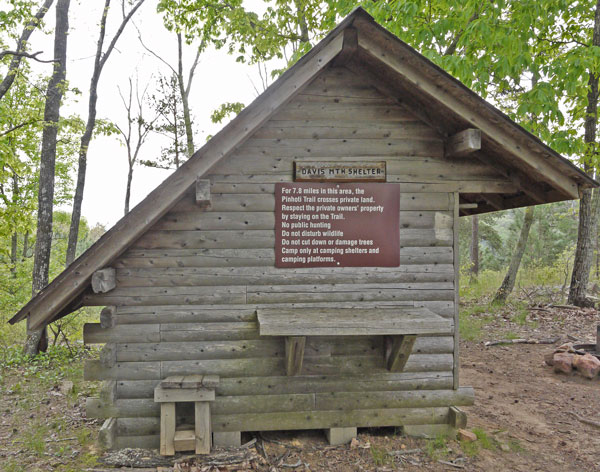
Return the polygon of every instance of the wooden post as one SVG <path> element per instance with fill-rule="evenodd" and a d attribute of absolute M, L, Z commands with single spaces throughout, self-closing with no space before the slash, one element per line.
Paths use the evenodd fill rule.
<path fill-rule="evenodd" d="M 93 273 L 91 281 L 92 289 L 94 293 L 104 293 L 108 292 L 116 287 L 116 269 L 109 267 L 102 269 L 98 270 Z"/>
<path fill-rule="evenodd" d="M 398 335 L 387 337 L 386 343 L 390 344 L 388 353 L 386 360 L 386 367 L 391 372 L 401 372 L 403 369 L 412 351 L 416 339 L 416 335 Z"/>
<path fill-rule="evenodd" d="M 293 376 L 297 375 L 301 372 L 303 360 L 306 337 L 304 336 L 289 336 L 285 338 L 286 366 L 287 376 Z"/>
<path fill-rule="evenodd" d="M 210 404 L 207 402 L 195 402 L 195 454 L 209 454 L 211 447 L 211 435 L 210 412 Z"/>
<path fill-rule="evenodd" d="M 330 428 L 325 430 L 326 437 L 330 445 L 340 445 L 349 443 L 351 440 L 357 436 L 357 427 L 347 427 L 345 428 Z"/>
<path fill-rule="evenodd" d="M 161 455 L 174 455 L 175 453 L 174 443 L 176 424 L 176 410 L 174 402 L 166 402 L 161 403 L 160 434 L 160 451 Z"/>

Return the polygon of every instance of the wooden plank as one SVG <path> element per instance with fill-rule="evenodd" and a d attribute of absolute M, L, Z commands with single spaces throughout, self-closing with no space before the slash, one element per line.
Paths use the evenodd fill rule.
<path fill-rule="evenodd" d="M 173 249 L 165 250 L 161 249 L 135 250 L 128 251 L 127 255 L 123 256 L 115 265 L 124 268 L 147 268 L 208 267 L 272 267 L 274 263 L 274 249 L 249 249 L 245 250 L 231 249 Z M 400 247 L 400 256 L 402 266 L 416 264 L 440 264 L 453 266 L 452 247 L 448 246 L 434 246 L 424 247 L 420 245 L 412 247 Z M 397 270 L 403 270 L 402 267 Z"/>
<path fill-rule="evenodd" d="M 223 396 L 256 395 L 306 393 L 318 393 L 342 391 L 354 391 L 359 392 L 374 391 L 429 390 L 452 389 L 452 371 L 444 372 L 388 373 L 384 372 L 375 374 L 371 372 L 364 372 L 357 376 L 333 375 L 325 377 L 321 376 L 303 375 L 292 377 L 283 376 L 249 377 L 234 377 L 222 379 L 216 389 L 216 395 Z M 119 399 L 152 398 L 154 390 L 157 384 L 157 380 L 121 380 L 116 383 Z"/>
<path fill-rule="evenodd" d="M 425 183 L 422 178 L 416 180 L 406 179 L 401 175 L 388 175 L 388 182 L 399 182 L 403 184 L 403 191 L 410 192 L 428 192 L 439 193 L 448 192 L 475 193 L 502 193 L 513 194 L 518 192 L 518 186 L 506 177 L 499 174 L 495 179 L 479 180 L 462 179 L 462 180 L 441 181 L 437 178 Z M 245 175 L 225 175 L 211 174 L 213 192 L 218 193 L 242 193 L 246 194 L 255 193 L 274 193 L 274 182 L 292 182 L 291 176 L 285 174 Z M 299 122 L 288 122 L 292 125 Z M 385 133 L 390 131 L 385 129 Z"/>
<path fill-rule="evenodd" d="M 244 286 L 210 287 L 197 287 L 154 287 L 150 289 L 142 287 L 128 287 L 118 288 L 107 294 L 90 294 L 83 297 L 84 303 L 89 306 L 110 304 L 121 305 L 153 305 L 168 304 L 164 300 L 179 300 L 179 303 L 200 304 L 227 303 L 225 304 L 242 303 L 246 301 L 246 290 Z"/>
<path fill-rule="evenodd" d="M 130 325 L 116 326 L 112 328 L 103 329 L 99 323 L 85 323 L 83 329 L 84 344 L 100 344 L 112 342 L 116 343 L 127 342 L 155 342 L 160 341 L 160 326 L 157 324 L 152 324 L 133 326 Z"/>
<path fill-rule="evenodd" d="M 299 375 L 302 369 L 306 340 L 306 336 L 289 336 L 285 338 L 286 372 L 288 376 L 292 376 Z"/>
<path fill-rule="evenodd" d="M 375 392 L 336 392 L 316 394 L 315 405 L 316 410 L 338 410 L 342 411 L 366 408 L 392 408 L 407 407 L 416 408 L 450 406 L 449 405 L 465 406 L 474 405 L 474 390 L 469 387 L 462 387 L 456 390 L 452 389 L 446 390 Z"/>
<path fill-rule="evenodd" d="M 457 133 L 449 137 L 445 149 L 445 156 L 450 158 L 457 157 L 463 157 L 481 149 L 481 130 L 470 128 Z"/>
<path fill-rule="evenodd" d="M 198 402 L 211 401 L 215 399 L 214 389 L 204 389 L 200 388 L 196 389 L 185 388 L 179 389 L 157 387 L 154 392 L 154 401 L 160 403 L 167 402 Z"/>
<path fill-rule="evenodd" d="M 210 404 L 207 402 L 197 402 L 195 405 L 195 454 L 209 454 L 211 449 L 211 423 Z"/>
<path fill-rule="evenodd" d="M 203 381 L 204 375 L 188 375 L 183 377 L 181 384 L 181 388 L 186 389 L 195 389 L 203 387 Z"/>
<path fill-rule="evenodd" d="M 362 284 L 387 283 L 406 284 L 405 288 L 431 288 L 431 284 L 444 283 L 452 282 L 453 278 L 451 274 L 429 272 L 423 273 L 407 273 L 399 272 L 398 268 L 365 268 L 343 267 L 282 270 L 274 267 L 262 268 L 247 268 L 130 268 L 118 270 L 118 278 L 120 282 L 120 289 L 127 287 L 148 287 L 223 286 L 237 285 L 302 284 L 338 283 L 347 284 L 351 283 Z"/>
<path fill-rule="evenodd" d="M 305 309 L 294 308 L 290 309 L 257 309 L 260 336 L 324 336 L 394 334 L 432 334 L 447 333 L 450 329 L 450 323 L 438 315 L 424 308 L 385 309 L 373 310 Z M 415 339 L 411 339 L 409 353 L 412 349 Z M 404 346 L 408 349 L 408 343 Z"/>
<path fill-rule="evenodd" d="M 247 194 L 235 193 L 229 193 L 218 194 L 214 193 L 212 196 L 212 212 L 273 212 L 275 209 L 275 199 L 274 194 L 263 194 L 251 193 Z M 448 192 L 407 192 L 403 190 L 400 197 L 400 211 L 420 211 L 424 210 L 437 211 L 452 211 L 453 209 L 450 204 Z M 178 202 L 171 210 L 173 212 L 196 212 L 198 211 L 192 198 L 185 198 Z M 422 165 L 419 160 L 411 161 L 411 165 Z M 388 163 L 388 167 L 394 164 Z M 291 172 L 291 165 L 288 171 Z"/>
<path fill-rule="evenodd" d="M 124 379 L 137 380 L 160 379 L 161 366 L 159 362 L 133 362 L 117 363 L 111 367 L 106 367 L 98 360 L 86 360 L 84 366 L 84 380 L 117 380 Z"/>
<path fill-rule="evenodd" d="M 161 413 L 160 418 L 161 423 L 160 428 L 160 455 L 175 455 L 174 441 L 176 428 L 176 412 L 175 403 L 161 403 L 160 408 Z"/>
<path fill-rule="evenodd" d="M 95 270 L 106 265 L 137 239 L 144 230 L 155 222 L 170 209 L 172 203 L 194 183 L 197 176 L 202 175 L 210 169 L 220 160 L 238 146 L 296 94 L 300 92 L 338 53 L 342 46 L 341 28 L 329 34 L 323 41 L 276 81 L 269 90 L 242 111 L 239 115 L 183 165 L 180 171 L 173 174 L 160 185 L 145 199 L 89 249 L 85 255 L 73 263 L 70 268 L 55 279 L 31 301 L 13 318 L 12 323 L 30 317 L 30 329 L 37 329 L 52 318 L 86 287 L 85 281 L 89 280 Z"/>
<path fill-rule="evenodd" d="M 176 389 L 181 388 L 182 382 L 185 376 L 181 375 L 175 375 L 173 376 L 169 376 L 160 382 L 160 386 L 164 389 Z"/>
<path fill-rule="evenodd" d="M 256 212 L 170 212 L 153 226 L 153 230 L 183 230 L 187 231 L 196 230 L 269 230 L 275 227 L 274 213 L 258 211 Z M 412 229 L 424 228 L 451 229 L 453 213 L 449 211 L 422 211 L 402 211 L 399 219 L 401 228 Z"/>
<path fill-rule="evenodd" d="M 431 408 L 366 409 L 350 411 L 321 411 L 317 413 L 313 411 L 277 413 L 243 414 L 227 415 L 213 415 L 213 431 L 262 431 L 308 429 L 323 429 L 333 427 L 363 427 L 396 426 L 407 424 L 443 424 L 447 421 L 448 407 L 443 407 Z"/>
<path fill-rule="evenodd" d="M 417 337 L 413 335 L 401 335 L 399 336 L 386 336 L 386 342 L 385 363 L 388 370 L 392 372 L 401 372 L 404 368 L 412 351 Z M 389 347 L 386 345 L 389 340 Z"/>
<path fill-rule="evenodd" d="M 174 445 L 174 449 L 176 452 L 183 451 L 190 451 L 195 450 L 197 443 L 195 433 L 195 431 L 191 430 L 181 430 L 175 432 L 173 443 Z"/>

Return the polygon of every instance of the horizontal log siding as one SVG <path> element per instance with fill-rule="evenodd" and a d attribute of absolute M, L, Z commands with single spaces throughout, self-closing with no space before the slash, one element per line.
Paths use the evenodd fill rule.
<path fill-rule="evenodd" d="M 95 324 L 85 325 L 85 343 L 114 343 L 117 356 L 113 365 L 91 360 L 86 363 L 85 378 L 110 381 L 115 399 L 91 399 L 88 403 L 89 416 L 119 416 L 116 442 L 119 447 L 157 441 L 159 422 L 152 389 L 168 375 L 215 374 L 222 376 L 212 408 L 214 431 L 256 430 L 447 423 L 449 405 L 471 403 L 472 390 L 453 390 L 454 332 L 418 338 L 403 373 L 387 372 L 383 360 L 383 337 L 308 337 L 301 376 L 285 376 L 285 347 L 283 338 L 259 338 L 255 311 L 262 307 L 371 308 L 381 306 L 425 307 L 451 320 L 454 315 L 454 191 L 469 189 L 508 191 L 512 184 L 469 160 L 443 160 L 443 139 L 397 104 L 388 100 L 347 71 L 331 70 L 319 78 L 211 174 L 211 203 L 208 209 L 199 208 L 190 192 L 113 264 L 117 269 L 117 287 L 106 294 L 86 294 L 85 305 L 116 305 L 115 327 L 104 329 Z M 400 268 L 344 268 L 278 269 L 274 268 L 274 183 L 290 181 L 293 160 L 362 160 L 387 160 L 388 182 L 401 181 L 400 222 Z"/>

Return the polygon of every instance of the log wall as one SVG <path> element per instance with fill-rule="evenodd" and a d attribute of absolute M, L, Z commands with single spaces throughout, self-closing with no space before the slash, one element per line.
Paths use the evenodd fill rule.
<path fill-rule="evenodd" d="M 493 171 L 468 159 L 444 159 L 444 139 L 396 102 L 385 97 L 358 76 L 343 68 L 327 69 L 228 158 L 216 165 L 210 175 L 210 208 L 199 208 L 191 191 L 115 262 L 117 287 L 109 292 L 84 295 L 84 305 L 115 305 L 114 326 L 86 325 L 84 336 L 86 343 L 107 343 L 101 360 L 86 363 L 85 378 L 106 381 L 100 398 L 88 400 L 88 416 L 117 419 L 115 447 L 158 444 L 158 406 L 151 397 L 159 379 L 178 374 L 218 374 L 222 378 L 211 407 L 214 432 L 364 426 L 447 424 L 450 406 L 472 403 L 472 390 L 458 388 L 456 331 L 418 338 L 403 373 L 390 373 L 384 367 L 383 337 L 308 337 L 301 376 L 287 378 L 284 361 L 285 347 L 283 338 L 259 338 L 255 309 L 263 307 L 379 307 L 383 305 L 423 307 L 452 320 L 456 319 L 456 224 L 459 191 L 496 188 L 503 189 L 512 185 Z M 292 181 L 292 162 L 306 160 L 370 160 L 386 160 L 388 181 L 400 183 L 400 268 L 346 268 L 278 269 L 274 268 L 274 183 Z"/>

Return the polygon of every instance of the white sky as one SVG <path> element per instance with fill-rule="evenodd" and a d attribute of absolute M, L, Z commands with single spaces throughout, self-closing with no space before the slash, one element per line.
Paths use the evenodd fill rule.
<path fill-rule="evenodd" d="M 195 133 L 195 145 L 197 149 L 205 143 L 207 135 L 214 135 L 224 124 L 216 125 L 210 122 L 210 113 L 224 102 L 240 101 L 248 105 L 257 95 L 255 88 L 263 91 L 257 67 L 236 63 L 234 57 L 227 54 L 225 50 L 212 50 L 203 54 L 197 68 L 191 91 L 190 102 Z M 88 154 L 87 174 L 82 213 L 91 225 L 100 223 L 110 227 L 123 216 L 123 210 L 127 171 L 127 155 L 117 136 L 95 138 L 92 142 Z M 171 70 L 141 47 L 136 28 L 130 23 L 118 42 L 101 75 L 98 97 L 97 117 L 110 119 L 122 126 L 126 126 L 126 115 L 117 87 L 127 94 L 129 78 L 139 77 L 140 88 L 160 73 L 168 76 Z M 68 41 L 67 79 L 72 87 L 76 87 L 83 92 L 76 103 L 62 108 L 61 115 L 76 113 L 87 120 L 88 91 L 96 46 L 101 9 L 104 1 L 72 0 L 70 12 L 70 33 Z M 177 43 L 175 35 L 165 30 L 153 0 L 147 0 L 134 17 L 134 21 L 141 33 L 145 44 L 175 67 L 177 58 Z M 135 166 L 130 207 L 132 208 L 169 175 L 171 171 Z M 31 51 L 44 50 L 43 58 L 50 58 L 53 50 L 53 35 L 35 31 L 31 39 Z M 148 140 L 141 150 L 140 159 L 149 159 L 160 154 L 162 141 L 157 137 Z M 120 1 L 113 0 L 114 6 L 109 15 L 107 36 L 110 40 L 121 19 Z M 184 57 L 184 67 L 191 65 L 195 51 L 189 46 Z M 54 7 L 46 15 L 47 30 L 53 27 L 55 12 Z M 255 0 L 250 3 L 260 7 L 264 3 Z"/>

